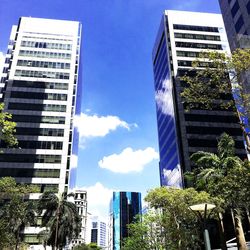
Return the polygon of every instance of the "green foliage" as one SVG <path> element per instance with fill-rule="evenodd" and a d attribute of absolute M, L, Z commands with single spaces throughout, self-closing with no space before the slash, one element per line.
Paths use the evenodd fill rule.
<path fill-rule="evenodd" d="M 122 250 L 136 250 L 140 249 L 141 250 L 164 249 L 164 238 L 163 231 L 160 225 L 162 225 L 163 221 L 163 217 L 161 212 L 157 210 L 151 210 L 146 214 L 142 216 L 139 216 L 136 221 L 128 225 L 129 237 L 125 238 L 124 242 L 123 243 Z"/>
<path fill-rule="evenodd" d="M 229 78 L 227 65 L 225 62 L 230 59 L 226 55 L 226 54 L 213 51 L 201 53 L 200 57 L 193 64 L 193 69 L 183 77 L 181 80 L 185 82 L 186 86 L 181 94 L 185 102 L 185 106 L 187 110 L 195 108 L 204 109 L 212 109 L 218 107 L 218 100 L 223 96 L 231 94 L 231 84 Z M 220 108 L 226 109 L 230 107 L 234 107 L 234 102 L 229 99 L 219 103 Z M 204 56 L 209 63 L 203 64 L 204 60 Z"/>
<path fill-rule="evenodd" d="M 23 244 L 21 234 L 21 232 L 25 225 L 27 225 L 35 223 L 35 205 L 33 202 L 26 199 L 26 195 L 36 190 L 33 187 L 21 184 L 17 184 L 13 178 L 9 177 L 5 177 L 0 179 L 0 239 L 1 237 L 0 249 L 4 249 L 6 247 L 15 246 L 20 248 Z"/>
<path fill-rule="evenodd" d="M 16 128 L 16 123 L 12 121 L 11 122 L 12 116 L 12 115 L 6 112 L 3 112 L 4 107 L 4 103 L 0 103 L 0 140 L 1 140 L 5 141 L 8 146 L 14 146 L 18 144 L 17 140 L 14 135 L 16 131 L 15 126 Z"/>
<path fill-rule="evenodd" d="M 136 222 L 129 225 L 129 236 L 124 243 L 123 250 L 129 250 L 140 249 L 144 250 L 159 249 L 179 250 L 186 249 L 198 249 L 200 241 L 200 225 L 194 213 L 190 210 L 189 206 L 200 203 L 215 203 L 218 209 L 220 209 L 222 200 L 215 198 L 211 198 L 209 194 L 205 192 L 196 192 L 193 188 L 183 189 L 160 187 L 162 188 L 156 188 L 148 192 L 145 200 L 153 210 L 148 214 L 144 216 Z"/>
<path fill-rule="evenodd" d="M 244 84 L 241 77 L 243 73 L 250 69 L 250 49 L 236 49 L 231 56 L 221 52 L 212 51 L 200 53 L 199 57 L 193 64 L 193 69 L 182 78 L 182 80 L 187 83 L 181 95 L 184 99 L 187 109 L 191 109 L 197 107 L 197 106 L 204 109 L 212 109 L 217 101 L 226 94 L 231 94 L 232 90 L 232 85 L 233 83 L 233 88 L 239 90 L 235 92 L 241 98 L 236 98 L 237 104 L 240 104 L 246 107 L 245 104 L 243 105 L 245 99 L 249 99 L 249 95 L 244 90 Z M 226 108 L 233 107 L 236 105 L 230 100 L 224 100 L 220 104 L 220 106 Z M 207 62 L 209 63 L 204 64 L 204 57 Z"/>
<path fill-rule="evenodd" d="M 243 162 L 239 157 L 235 156 L 234 141 L 230 136 L 225 133 L 223 133 L 220 137 L 218 144 L 218 155 L 212 153 L 200 151 L 193 154 L 190 158 L 195 164 L 197 167 L 190 176 L 190 172 L 188 175 L 189 181 L 193 176 L 193 183 L 195 188 L 199 190 L 205 190 L 209 193 L 214 196 L 220 197 L 225 199 L 227 206 L 234 207 L 236 203 L 240 206 L 240 200 L 244 201 L 249 200 L 250 191 L 246 190 L 246 187 L 249 187 L 248 180 L 249 172 L 250 170 L 248 162 Z"/>
<path fill-rule="evenodd" d="M 65 194 L 58 196 L 54 193 L 50 192 L 44 192 L 40 198 L 38 204 L 38 214 L 42 214 L 42 226 L 48 228 L 40 233 L 42 237 L 45 245 L 49 245 L 53 247 L 57 247 L 61 248 L 65 246 L 67 242 L 71 240 L 72 238 L 76 238 L 80 232 L 81 226 L 81 219 L 78 214 L 76 206 L 74 203 L 67 201 L 67 195 Z"/>
<path fill-rule="evenodd" d="M 199 58 L 193 63 L 193 69 L 180 79 L 185 83 L 181 95 L 183 99 L 186 112 L 196 108 L 208 110 L 218 109 L 227 110 L 229 109 L 235 111 L 239 118 L 240 123 L 247 145 L 248 151 L 250 151 L 250 140 L 246 128 L 247 125 L 242 117 L 250 117 L 250 94 L 244 82 L 244 76 L 249 75 L 250 65 L 250 49 L 236 49 L 231 56 L 221 52 L 217 52 L 213 51 L 201 53 Z M 234 100 L 232 97 L 232 90 L 234 95 Z M 204 60 L 206 61 L 204 65 Z"/>
<path fill-rule="evenodd" d="M 93 250 L 93 249 L 97 250 L 101 250 L 101 248 L 97 246 L 97 245 L 96 243 L 92 243 L 88 244 L 83 243 L 79 245 L 78 245 L 73 248 L 73 250 Z"/>
<path fill-rule="evenodd" d="M 241 210 L 249 210 L 250 206 L 250 165 L 248 161 L 242 162 L 240 158 L 234 155 L 234 142 L 232 138 L 226 134 L 222 134 L 218 143 L 218 155 L 206 152 L 197 152 L 191 156 L 191 160 L 195 163 L 197 167 L 192 173 L 188 173 L 188 180 L 192 180 L 196 189 L 201 190 L 205 190 L 212 196 L 224 199 L 224 207 L 231 210 L 234 216 L 236 237 L 239 249 L 246 249 L 246 244 L 241 223 Z"/>

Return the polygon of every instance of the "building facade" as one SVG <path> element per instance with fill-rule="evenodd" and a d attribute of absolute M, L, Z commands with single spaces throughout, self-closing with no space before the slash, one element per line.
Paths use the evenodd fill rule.
<path fill-rule="evenodd" d="M 225 132 L 233 136 L 236 142 L 236 153 L 242 158 L 246 157 L 241 128 L 238 123 L 238 118 L 232 110 L 209 110 L 193 109 L 186 111 L 183 105 L 183 100 L 180 95 L 182 91 L 183 86 L 180 78 L 192 68 L 192 63 L 197 57 L 201 51 L 206 51 L 210 50 L 230 52 L 223 22 L 221 15 L 217 14 L 177 11 L 165 11 L 162 19 L 153 50 L 152 56 L 154 73 L 158 132 L 159 141 L 160 159 L 159 165 L 161 186 L 169 186 L 182 187 L 186 184 L 183 181 L 183 172 L 190 171 L 193 167 L 189 159 L 191 154 L 198 151 L 205 151 L 217 153 L 217 140 L 220 135 Z"/>
<path fill-rule="evenodd" d="M 107 226 L 105 222 L 101 221 L 98 217 L 99 216 L 91 216 L 89 226 L 91 227 L 89 228 L 90 234 L 90 238 L 89 243 L 95 243 L 100 247 L 103 249 L 105 249 L 107 245 L 106 244 L 107 230 Z"/>
<path fill-rule="evenodd" d="M 110 205 L 110 216 L 109 227 L 108 250 L 121 250 L 121 245 L 123 241 L 128 235 L 128 230 L 127 225 L 133 222 L 136 216 L 137 215 L 141 214 L 142 207 L 141 206 L 141 193 L 135 192 L 113 192 L 113 196 Z"/>
<path fill-rule="evenodd" d="M 30 199 L 36 199 L 45 191 L 49 191 L 63 193 L 74 187 L 77 161 L 78 141 L 78 132 L 73 123 L 74 116 L 80 112 L 81 105 L 80 59 L 81 23 L 73 21 L 55 20 L 26 17 L 21 17 L 17 26 L 12 27 L 8 49 L 5 60 L 4 68 L 0 83 L 1 102 L 5 103 L 5 111 L 11 113 L 13 119 L 16 123 L 16 135 L 18 142 L 18 148 L 7 148 L 4 142 L 0 142 L 0 165 L 0 177 L 11 176 L 19 183 L 34 184 L 38 189 L 38 193 L 30 194 Z M 38 245 L 37 233 L 41 231 L 41 227 L 29 227 L 24 230 L 26 243 Z"/>
<path fill-rule="evenodd" d="M 246 49 L 250 49 L 250 0 L 221 0 L 219 1 L 227 34 L 228 39 L 230 47 L 232 52 L 237 48 Z M 249 130 L 250 112 L 250 100 L 249 96 L 250 92 L 250 72 L 248 69 L 248 72 L 244 72 L 241 77 L 242 88 L 246 95 L 244 97 L 244 105 L 247 112 L 248 122 L 248 128 Z"/>
<path fill-rule="evenodd" d="M 73 239 L 71 242 L 69 249 L 73 249 L 74 246 L 79 245 L 83 243 L 86 243 L 86 239 L 87 221 L 87 191 L 83 190 L 75 190 L 73 191 L 74 195 L 74 200 L 72 200 L 72 202 L 74 202 L 77 208 L 78 214 L 80 215 L 81 219 L 81 230 L 79 235 L 78 238 Z M 71 201 L 71 197 L 69 197 L 70 201 Z"/>
<path fill-rule="evenodd" d="M 78 141 L 78 133 L 73 124 L 73 116 L 80 112 L 80 101 L 81 87 L 78 79 L 80 52 L 81 26 L 80 22 L 21 17 L 18 26 L 13 26 L 5 62 L 3 75 L 1 79 L 1 91 L 6 111 L 12 114 L 13 120 L 17 123 L 16 134 L 18 141 L 18 148 L 6 148 L 2 141 L 1 145 L 0 166 L 0 177 L 11 176 L 15 178 L 17 182 L 37 185 L 41 193 L 48 190 L 61 193 L 73 187 L 74 183 Z"/>
<path fill-rule="evenodd" d="M 233 52 L 236 48 L 250 48 L 250 1 L 248 0 L 219 0 L 220 5 L 227 34 L 230 47 Z"/>

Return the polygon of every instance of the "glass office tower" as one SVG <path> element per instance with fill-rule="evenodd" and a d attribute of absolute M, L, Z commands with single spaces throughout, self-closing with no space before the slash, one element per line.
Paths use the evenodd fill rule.
<path fill-rule="evenodd" d="M 193 109 L 188 112 L 184 110 L 181 94 L 183 86 L 180 78 L 192 68 L 192 61 L 196 59 L 200 51 L 205 51 L 212 50 L 229 52 L 229 48 L 223 23 L 222 16 L 217 14 L 177 11 L 165 11 L 160 26 L 152 53 L 155 87 L 160 158 L 159 164 L 161 185 L 168 186 L 182 187 L 186 184 L 183 181 L 183 172 L 190 171 L 193 167 L 189 159 L 190 155 L 195 152 L 202 150 L 217 153 L 217 140 L 221 133 L 225 132 L 233 136 L 236 141 L 236 152 L 241 158 L 245 158 L 246 154 L 243 142 L 242 133 L 237 117 L 232 110 L 203 110 Z"/>
<path fill-rule="evenodd" d="M 136 215 L 141 214 L 141 193 L 135 192 L 113 192 L 113 195 L 110 206 L 110 221 L 109 228 L 110 230 L 109 235 L 108 250 L 120 250 L 122 242 L 128 235 L 128 230 L 127 225 L 134 221 Z"/>
<path fill-rule="evenodd" d="M 236 49 L 237 48 L 250 48 L 250 0 L 219 0 L 220 5 L 227 34 L 230 47 L 232 51 Z"/>
<path fill-rule="evenodd" d="M 219 0 L 220 5 L 223 18 L 231 51 L 233 51 L 238 48 L 245 49 L 250 49 L 250 0 Z M 249 95 L 250 93 L 250 73 L 249 71 L 242 74 L 242 82 L 243 90 L 246 94 L 244 98 L 245 98 L 244 104 L 247 111 L 248 123 L 248 130 L 250 129 L 249 125 L 250 117 L 250 105 L 249 107 L 250 99 Z"/>
<path fill-rule="evenodd" d="M 16 134 L 19 143 L 17 148 L 6 148 L 5 144 L 1 141 L 0 168 L 0 177 L 12 176 L 20 183 L 35 184 L 41 192 L 48 190 L 61 193 L 74 186 L 75 170 L 77 158 L 78 138 L 78 133 L 73 124 L 73 117 L 80 112 L 80 103 L 81 85 L 78 79 L 80 52 L 81 26 L 80 22 L 25 17 L 21 17 L 17 26 L 13 26 L 6 56 L 3 75 L 1 79 L 0 89 L 3 96 L 0 101 L 4 101 L 6 111 L 12 114 L 13 120 L 17 123 Z M 33 198 L 39 196 L 34 194 Z"/>

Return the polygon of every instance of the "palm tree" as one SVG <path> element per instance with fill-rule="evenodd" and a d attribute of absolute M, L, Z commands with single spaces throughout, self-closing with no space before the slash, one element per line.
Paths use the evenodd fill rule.
<path fill-rule="evenodd" d="M 61 249 L 68 243 L 72 238 L 77 237 L 80 232 L 81 226 L 81 219 L 78 214 L 76 206 L 74 203 L 67 201 L 67 197 L 73 195 L 73 194 L 66 195 L 65 193 L 59 196 L 54 193 L 50 192 L 43 193 L 38 202 L 38 214 L 42 214 L 42 226 L 48 228 L 48 232 L 46 235 L 46 241 L 48 245 L 52 246 L 52 248 Z"/>
<path fill-rule="evenodd" d="M 194 171 L 193 176 L 194 184 L 197 189 L 201 190 L 205 190 L 209 193 L 214 196 L 219 196 L 225 198 L 225 189 L 221 185 L 222 182 L 226 180 L 226 178 L 231 170 L 235 168 L 239 168 L 243 166 L 243 161 L 239 157 L 235 156 L 235 145 L 234 141 L 230 135 L 223 133 L 220 137 L 218 144 L 218 154 L 200 151 L 196 153 L 192 154 L 190 158 L 195 164 L 198 168 Z M 240 210 L 238 204 L 236 204 L 231 195 L 235 190 L 227 190 L 227 197 L 226 201 L 231 209 L 234 219 L 235 226 L 235 230 L 238 246 L 240 250 L 247 249 L 244 233 L 241 222 L 240 214 Z"/>
<path fill-rule="evenodd" d="M 2 209 L 1 217 L 5 219 L 7 221 L 6 230 L 9 230 L 9 233 L 13 235 L 15 240 L 15 249 L 19 249 L 19 245 L 21 242 L 20 235 L 21 237 L 21 232 L 24 228 L 24 227 L 35 223 L 35 217 L 36 219 L 35 211 L 35 207 L 33 202 L 31 201 L 24 200 L 24 195 L 20 196 L 21 195 L 13 195 L 11 199 L 8 202 Z"/>

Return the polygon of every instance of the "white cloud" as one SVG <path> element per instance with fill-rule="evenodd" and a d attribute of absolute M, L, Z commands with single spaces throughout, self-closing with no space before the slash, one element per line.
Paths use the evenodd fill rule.
<path fill-rule="evenodd" d="M 172 84 L 170 80 L 169 79 L 165 79 L 162 84 L 163 85 L 161 90 L 156 91 L 155 97 L 157 104 L 158 108 L 161 109 L 162 112 L 167 115 L 174 116 L 173 104 L 172 91 Z"/>
<path fill-rule="evenodd" d="M 107 222 L 110 201 L 112 197 L 113 191 L 113 190 L 103 186 L 99 181 L 95 185 L 87 187 L 83 187 L 79 189 L 85 190 L 87 191 L 88 211 L 90 213 L 93 215 L 97 216 L 102 220 L 106 221 Z M 80 188 L 75 188 L 78 189 Z"/>
<path fill-rule="evenodd" d="M 81 113 L 81 115 L 75 117 L 75 123 L 78 129 L 81 138 L 98 137 L 103 137 L 110 133 L 110 132 L 115 130 L 119 127 L 129 130 L 132 126 L 137 127 L 137 125 L 135 124 L 129 124 L 118 117 L 116 116 L 104 116 L 90 115 L 83 113 Z"/>
<path fill-rule="evenodd" d="M 152 161 L 159 158 L 158 154 L 153 148 L 149 147 L 143 150 L 139 150 L 133 151 L 133 149 L 129 147 L 125 149 L 119 154 L 114 154 L 107 156 L 103 157 L 103 159 L 98 162 L 99 166 L 103 168 L 107 169 L 113 172 L 120 173 L 141 172 L 146 165 Z"/>
<path fill-rule="evenodd" d="M 181 171 L 179 163 L 175 168 L 171 170 L 163 169 L 163 175 L 165 183 L 168 186 L 173 186 L 179 188 L 183 187 L 182 186 L 182 184 Z"/>

